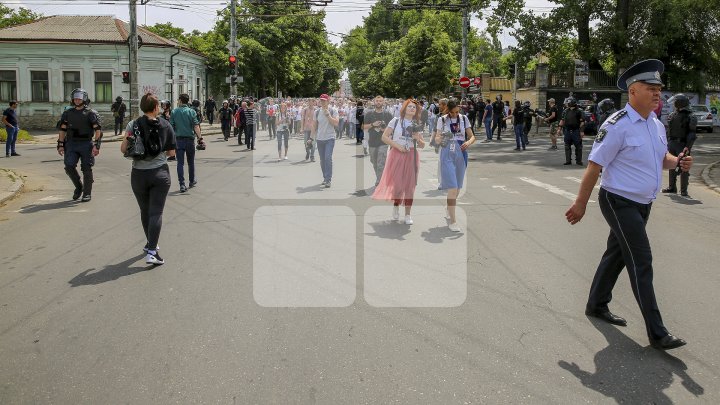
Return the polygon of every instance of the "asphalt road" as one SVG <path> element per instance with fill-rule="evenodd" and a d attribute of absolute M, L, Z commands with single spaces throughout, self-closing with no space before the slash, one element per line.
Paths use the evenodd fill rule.
<path fill-rule="evenodd" d="M 26 146 L 22 158 L 2 162 L 26 177 L 25 192 L 0 210 L 0 403 L 233 403 L 354 403 L 720 403 L 720 352 L 718 348 L 720 195 L 700 184 L 699 169 L 720 157 L 720 139 L 707 136 L 697 143 L 689 200 L 661 194 L 655 203 L 648 227 L 654 254 L 656 295 L 669 331 L 689 341 L 686 347 L 666 353 L 649 348 L 642 318 L 625 276 L 619 280 L 610 309 L 629 320 L 625 329 L 589 320 L 583 313 L 588 290 L 609 230 L 594 201 L 579 225 L 568 226 L 563 216 L 575 195 L 584 168 L 563 166 L 563 151 L 547 151 L 548 140 L 534 137 L 528 151 L 515 153 L 510 140 L 473 146 L 466 189 L 459 202 L 462 234 L 448 232 L 443 214 L 443 195 L 436 190 L 436 154 L 423 150 L 413 226 L 391 222 L 391 204 L 370 199 L 370 162 L 352 142 L 344 139 L 336 144 L 333 188 L 322 190 L 319 163 L 305 163 L 301 141 L 291 140 L 290 160 L 277 162 L 275 145 L 262 132 L 255 152 L 214 137 L 197 157 L 198 187 L 180 195 L 175 179 L 167 202 L 160 244 L 165 266 L 146 267 L 141 250 L 145 242 L 129 182 L 130 164 L 117 150 L 119 144 L 105 143 L 97 164 L 92 203 L 69 202 L 72 188 L 53 145 Z"/>

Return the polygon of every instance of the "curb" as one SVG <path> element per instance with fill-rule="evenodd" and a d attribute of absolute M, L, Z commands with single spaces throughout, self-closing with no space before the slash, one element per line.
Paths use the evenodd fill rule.
<path fill-rule="evenodd" d="M 711 189 L 720 194 L 720 185 L 716 184 L 710 177 L 709 172 L 716 166 L 720 166 L 720 160 L 710 164 L 703 169 L 701 173 L 701 176 L 706 185 Z"/>
<path fill-rule="evenodd" d="M 16 197 L 24 187 L 24 182 L 22 178 L 14 172 L 10 170 L 6 169 L 0 169 L 0 175 L 4 176 L 8 176 L 12 177 L 13 183 L 9 191 L 9 195 L 0 198 L 0 206 L 6 202 Z"/>

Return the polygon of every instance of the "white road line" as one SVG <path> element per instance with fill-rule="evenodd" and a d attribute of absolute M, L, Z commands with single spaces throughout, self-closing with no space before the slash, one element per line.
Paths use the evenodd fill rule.
<path fill-rule="evenodd" d="M 564 177 L 565 179 L 573 181 L 577 183 L 581 183 L 583 181 L 579 178 L 575 177 Z M 594 189 L 599 190 L 600 187 L 596 185 L 595 187 L 594 185 Z"/>
<path fill-rule="evenodd" d="M 50 196 L 39 199 L 38 201 L 58 201 L 62 199 L 61 197 L 53 196 Z"/>
<path fill-rule="evenodd" d="M 519 179 L 530 184 L 544 189 L 550 192 L 564 197 L 571 201 L 575 201 L 577 195 L 567 191 L 561 189 L 553 185 L 541 182 L 537 180 L 525 177 L 519 177 Z M 588 202 L 596 202 L 591 200 Z"/>
<path fill-rule="evenodd" d="M 517 191 L 507 189 L 507 186 L 503 185 L 493 185 L 492 188 L 501 190 L 511 194 L 519 194 L 519 192 Z"/>

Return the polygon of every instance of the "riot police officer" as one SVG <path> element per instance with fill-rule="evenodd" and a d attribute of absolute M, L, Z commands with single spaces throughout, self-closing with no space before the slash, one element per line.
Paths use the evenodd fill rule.
<path fill-rule="evenodd" d="M 99 153 L 102 136 L 100 120 L 97 112 L 89 108 L 90 103 L 87 92 L 81 88 L 76 88 L 71 93 L 71 102 L 73 107 L 63 112 L 60 122 L 59 135 L 57 143 L 57 148 L 59 155 L 64 156 L 65 171 L 70 178 L 75 188 L 72 198 L 76 200 L 82 195 L 82 201 L 87 202 L 91 200 L 91 196 L 93 180 L 92 166 L 94 165 L 94 159 Z M 77 169 L 77 162 L 80 161 L 83 177 L 82 182 Z"/>
<path fill-rule="evenodd" d="M 606 98 L 601 101 L 598 105 L 598 129 L 605 121 L 610 115 L 614 114 L 617 110 L 614 105 L 613 99 Z"/>
<path fill-rule="evenodd" d="M 522 107 L 523 127 L 522 134 L 523 148 L 530 143 L 528 137 L 530 131 L 532 127 L 532 121 L 536 115 L 535 111 L 531 109 L 531 105 L 530 101 L 525 101 Z"/>
<path fill-rule="evenodd" d="M 582 111 L 577 108 L 577 100 L 573 97 L 568 97 L 567 102 L 568 107 L 563 113 L 560 123 L 564 135 L 565 153 L 566 161 L 563 165 L 570 165 L 571 163 L 572 146 L 575 145 L 575 159 L 577 165 L 583 165 L 582 158 L 582 145 L 581 128 L 584 123 L 584 115 Z"/>
<path fill-rule="evenodd" d="M 668 125 L 669 129 L 668 140 L 668 149 L 669 153 L 677 157 L 681 152 L 689 153 L 696 139 L 696 135 L 697 117 L 694 116 L 689 106 L 689 98 L 683 94 L 678 94 L 673 97 L 675 110 L 668 118 Z M 676 183 L 677 173 L 675 169 L 669 169 L 669 187 L 662 190 L 663 193 L 677 193 Z M 689 172 L 682 171 L 680 177 L 680 185 L 681 195 L 685 197 L 689 197 L 687 190 L 689 181 Z"/>

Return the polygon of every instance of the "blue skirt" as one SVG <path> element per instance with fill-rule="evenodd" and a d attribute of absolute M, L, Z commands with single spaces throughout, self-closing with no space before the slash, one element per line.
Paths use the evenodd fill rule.
<path fill-rule="evenodd" d="M 462 188 L 466 170 L 468 155 L 466 151 L 462 151 L 460 146 L 465 142 L 457 139 L 454 152 L 450 150 L 450 145 L 442 148 L 440 152 L 440 189 L 444 190 L 457 188 L 458 189 Z"/>

